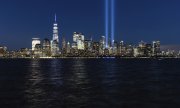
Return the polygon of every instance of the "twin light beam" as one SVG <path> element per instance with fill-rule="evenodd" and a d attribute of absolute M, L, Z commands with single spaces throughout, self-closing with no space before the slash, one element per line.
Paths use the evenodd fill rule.
<path fill-rule="evenodd" d="M 115 0 L 105 0 L 105 28 L 106 42 L 106 49 L 109 45 L 109 38 L 110 38 L 112 44 L 112 46 L 114 42 L 114 38 L 115 26 L 115 15 L 114 17 L 115 14 L 114 10 L 115 6 Z M 109 30 L 109 24 L 111 28 Z M 112 36 L 110 37 L 108 36 Z"/>

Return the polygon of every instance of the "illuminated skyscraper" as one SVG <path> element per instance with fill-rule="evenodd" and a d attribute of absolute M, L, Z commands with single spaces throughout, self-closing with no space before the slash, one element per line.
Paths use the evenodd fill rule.
<path fill-rule="evenodd" d="M 101 36 L 100 43 L 99 41 L 100 47 L 99 51 L 100 55 L 103 55 L 104 54 L 104 50 L 106 47 L 106 41 L 105 36 Z"/>
<path fill-rule="evenodd" d="M 43 50 L 50 50 L 50 43 L 49 39 L 45 38 L 43 41 Z"/>
<path fill-rule="evenodd" d="M 67 42 L 67 53 L 68 55 L 71 51 L 70 42 Z"/>
<path fill-rule="evenodd" d="M 84 42 L 84 46 L 86 51 L 91 51 L 92 49 L 92 41 L 90 40 L 85 40 Z"/>
<path fill-rule="evenodd" d="M 119 55 L 122 56 L 124 55 L 125 51 L 124 41 L 120 41 L 119 46 Z"/>
<path fill-rule="evenodd" d="M 160 41 L 153 41 L 152 50 L 152 55 L 154 56 L 158 56 L 156 55 L 160 54 Z"/>
<path fill-rule="evenodd" d="M 146 47 L 146 43 L 144 41 L 140 41 L 142 42 L 139 42 L 138 48 L 139 56 L 145 56 Z"/>
<path fill-rule="evenodd" d="M 101 36 L 100 42 L 102 49 L 105 49 L 106 43 L 106 41 L 105 36 Z"/>
<path fill-rule="evenodd" d="M 59 54 L 59 42 L 58 29 L 58 25 L 56 19 L 56 14 L 55 16 L 55 22 L 53 26 L 53 38 L 51 42 L 51 50 L 52 56 L 55 56 Z"/>
<path fill-rule="evenodd" d="M 41 48 L 42 50 L 41 46 L 41 42 L 39 38 L 33 38 L 32 41 L 32 51 L 33 57 L 41 57 L 42 55 L 42 51 Z"/>
<path fill-rule="evenodd" d="M 32 51 L 36 50 L 35 49 L 36 44 L 40 44 L 41 43 L 39 38 L 32 38 Z"/>
<path fill-rule="evenodd" d="M 80 50 L 84 50 L 85 49 L 84 46 L 84 35 L 81 33 L 74 32 L 73 37 L 73 41 L 77 43 L 77 49 Z"/>

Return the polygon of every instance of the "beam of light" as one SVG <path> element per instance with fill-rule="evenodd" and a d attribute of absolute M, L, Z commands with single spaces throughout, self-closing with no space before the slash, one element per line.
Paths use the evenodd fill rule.
<path fill-rule="evenodd" d="M 114 40 L 115 30 L 115 9 L 114 11 L 115 5 L 115 0 L 111 0 L 111 38 L 112 46 L 114 44 Z"/>
<path fill-rule="evenodd" d="M 106 42 L 106 49 L 108 46 L 108 40 L 109 30 L 108 25 L 109 27 L 109 4 L 108 6 L 109 1 L 108 3 L 109 0 L 105 0 L 105 28 Z"/>

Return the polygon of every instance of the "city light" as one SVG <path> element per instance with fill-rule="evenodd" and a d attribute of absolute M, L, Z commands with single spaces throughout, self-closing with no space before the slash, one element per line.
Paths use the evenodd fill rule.
<path fill-rule="evenodd" d="M 22 48 L 18 51 L 11 51 L 9 52 L 5 46 L 0 46 L 0 57 L 15 58 L 52 58 L 77 57 L 83 57 L 108 58 L 114 58 L 118 57 L 123 58 L 121 57 L 130 58 L 147 58 L 168 57 L 179 57 L 180 59 L 180 52 L 176 53 L 172 50 L 165 51 L 161 51 L 161 42 L 159 41 L 154 41 L 151 43 L 147 43 L 143 41 L 139 42 L 139 44 L 137 45 L 128 44 L 123 41 L 118 42 L 114 40 L 115 24 L 115 13 L 114 15 L 115 7 L 115 0 L 110 1 L 106 0 L 106 17 L 105 15 L 106 23 L 105 28 L 106 36 L 101 36 L 100 40 L 96 41 L 91 38 L 92 39 L 86 39 L 86 36 L 82 33 L 78 32 L 74 32 L 72 36 L 73 42 L 71 43 L 68 41 L 67 43 L 65 37 L 62 37 L 62 47 L 58 47 L 60 46 L 59 37 L 59 32 L 56 14 L 55 13 L 54 23 L 52 29 L 53 29 L 52 36 L 52 40 L 50 40 L 46 38 L 41 42 L 40 38 L 32 38 L 32 48 L 30 49 L 26 48 Z M 111 9 L 110 7 L 109 3 L 111 4 Z M 110 30 L 111 32 L 111 38 L 110 35 Z M 112 25 L 109 27 L 110 23 Z"/>
<path fill-rule="evenodd" d="M 141 57 L 153 58 L 160 57 L 179 57 L 180 59 L 180 52 L 176 53 L 175 52 L 174 50 L 162 51 L 161 50 L 161 42 L 159 41 L 154 41 L 151 43 L 147 43 L 143 41 L 139 42 L 139 44 L 138 45 L 128 44 L 123 41 L 118 42 L 115 38 L 115 0 L 105 0 L 105 28 L 105 36 L 101 36 L 100 40 L 96 41 L 91 38 L 92 39 L 86 39 L 86 35 L 82 33 L 78 32 L 74 32 L 72 36 L 72 38 L 73 42 L 66 41 L 65 37 L 60 37 L 59 32 L 56 13 L 54 19 L 53 27 L 52 38 L 51 40 L 46 38 L 41 42 L 40 38 L 32 38 L 32 45 L 31 49 L 27 48 L 21 48 L 20 50 L 16 51 L 8 51 L 6 46 L 0 46 L 0 57 L 19 58 L 45 58 L 53 57 L 51 58 L 61 57 L 107 57 L 105 58 L 112 57 L 131 57 L 129 58 L 136 57 L 134 58 Z M 60 43 L 59 38 L 63 38 L 61 42 L 62 42 L 62 47 L 60 47 Z"/>

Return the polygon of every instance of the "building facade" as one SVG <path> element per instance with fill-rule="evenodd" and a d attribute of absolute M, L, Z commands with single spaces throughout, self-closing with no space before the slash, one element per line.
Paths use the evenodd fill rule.
<path fill-rule="evenodd" d="M 53 39 L 51 41 L 51 52 L 52 56 L 56 56 L 59 55 L 59 38 L 58 29 L 58 25 L 56 19 L 56 14 L 55 16 L 55 21 L 53 25 Z"/>

